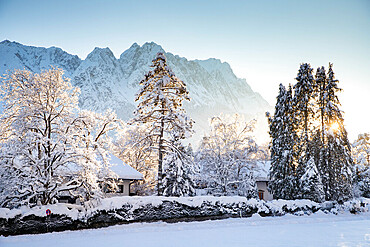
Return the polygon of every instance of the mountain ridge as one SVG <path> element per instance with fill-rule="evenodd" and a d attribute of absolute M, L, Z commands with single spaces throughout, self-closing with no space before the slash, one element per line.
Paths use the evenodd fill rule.
<path fill-rule="evenodd" d="M 253 91 L 245 80 L 237 77 L 228 63 L 215 58 L 211 58 L 204 60 L 192 60 L 167 52 L 159 45 L 153 42 L 147 42 L 140 46 L 135 42 L 117 58 L 109 48 L 96 48 L 83 60 L 76 55 L 70 54 L 57 47 L 46 48 L 42 47 L 26 46 L 19 43 L 6 40 L 0 43 L 0 73 L 2 74 L 8 69 L 21 69 L 25 68 L 34 72 L 39 72 L 52 66 L 59 67 L 65 70 L 65 75 L 71 79 L 72 84 L 81 88 L 80 107 L 101 112 L 109 108 L 115 110 L 120 118 L 127 120 L 132 118 L 132 113 L 136 106 L 134 99 L 135 94 L 138 90 L 138 84 L 150 69 L 151 62 L 158 52 L 165 52 L 169 65 L 177 76 L 186 83 L 192 100 L 184 103 L 184 107 L 196 122 L 195 130 L 199 132 L 205 132 L 208 128 L 208 119 L 213 116 L 218 115 L 222 112 L 227 114 L 240 113 L 248 119 L 255 117 L 265 120 L 264 132 L 266 133 L 267 122 L 264 118 L 264 112 L 272 108 L 259 93 Z"/>

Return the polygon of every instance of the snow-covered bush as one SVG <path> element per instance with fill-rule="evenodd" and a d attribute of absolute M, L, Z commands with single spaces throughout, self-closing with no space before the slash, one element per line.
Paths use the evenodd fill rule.
<path fill-rule="evenodd" d="M 363 198 L 358 199 L 339 204 L 335 202 L 330 202 L 318 203 L 308 200 L 275 200 L 266 202 L 261 200 L 251 199 L 236 196 L 230 197 L 199 196 L 193 197 L 171 197 L 147 196 L 145 197 L 115 197 L 102 199 L 97 205 L 90 207 L 85 207 L 68 204 L 58 204 L 43 206 L 37 206 L 33 208 L 23 207 L 15 209 L 0 208 L 0 235 L 8 235 L 32 233 L 39 233 L 49 231 L 71 230 L 89 228 L 94 228 L 103 226 L 133 222 L 151 222 L 156 220 L 176 222 L 174 221 L 205 219 L 216 219 L 234 217 L 249 217 L 258 214 L 261 216 L 279 216 L 287 214 L 291 214 L 299 216 L 304 215 L 310 215 L 316 212 L 330 214 L 337 214 L 350 212 L 355 214 L 370 211 L 370 200 Z M 45 209 L 50 209 L 52 213 L 50 216 L 46 216 Z"/>
<path fill-rule="evenodd" d="M 199 183 L 206 185 L 208 192 L 213 195 L 234 195 L 245 196 L 249 198 L 256 197 L 257 193 L 256 184 L 253 171 L 257 169 L 257 161 L 263 154 L 250 134 L 254 127 L 254 122 L 247 123 L 242 120 L 239 115 L 229 116 L 220 115 L 222 116 L 212 118 L 211 123 L 211 131 L 209 136 L 204 136 L 200 146 L 199 151 L 196 156 L 196 162 L 198 162 L 200 167 Z"/>

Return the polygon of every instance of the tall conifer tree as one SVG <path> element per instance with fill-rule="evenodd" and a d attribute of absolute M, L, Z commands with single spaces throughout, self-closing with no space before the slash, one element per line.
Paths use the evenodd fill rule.
<path fill-rule="evenodd" d="M 299 180 L 306 172 L 307 165 L 310 160 L 312 155 L 311 144 L 311 138 L 313 130 L 313 126 L 312 124 L 315 117 L 315 113 L 313 101 L 314 100 L 315 90 L 316 85 L 312 74 L 312 70 L 310 64 L 305 63 L 301 65 L 298 74 L 296 78 L 297 83 L 294 86 L 294 112 L 295 130 L 297 134 L 297 140 L 295 145 L 297 152 L 297 160 L 296 175 Z M 297 187 L 298 194 L 302 194 L 300 193 L 301 188 Z M 303 195 L 299 195 L 297 197 L 299 198 Z M 296 182 L 300 184 L 300 181 Z"/>
<path fill-rule="evenodd" d="M 158 149 L 158 184 L 157 188 L 159 196 L 163 194 L 162 182 L 163 174 L 163 161 L 167 153 L 182 153 L 181 149 L 175 144 L 189 136 L 192 132 L 193 121 L 186 114 L 182 104 L 183 100 L 190 100 L 186 86 L 184 82 L 177 78 L 167 64 L 166 58 L 163 53 L 158 53 L 151 66 L 153 69 L 146 74 L 144 79 L 140 83 L 141 88 L 136 96 L 136 101 L 139 102 L 137 110 L 135 112 L 137 122 L 142 123 L 150 123 L 150 128 L 148 138 L 152 138 L 153 148 Z M 182 157 L 181 155 L 176 157 Z"/>
<path fill-rule="evenodd" d="M 324 66 L 318 68 L 315 77 L 318 91 L 317 100 L 318 112 L 318 116 L 320 124 L 320 130 L 321 136 L 320 138 L 322 143 L 326 142 L 324 141 L 325 137 L 324 133 L 325 133 L 326 112 L 326 108 L 327 94 L 325 93 L 327 78 L 326 79 L 326 74 Z"/>
<path fill-rule="evenodd" d="M 351 149 L 349 141 L 348 142 L 347 132 L 344 126 L 344 121 L 341 110 L 339 109 L 340 103 L 337 94 L 341 90 L 338 86 L 338 80 L 335 79 L 334 73 L 332 68 L 332 64 L 329 64 L 329 68 L 327 77 L 327 81 L 324 93 L 325 95 L 324 111 L 326 116 L 325 121 L 326 128 L 325 129 L 325 135 L 327 139 L 325 145 L 325 166 L 322 167 L 323 181 L 326 200 L 345 200 L 352 197 L 352 170 L 353 162 L 351 156 Z"/>
<path fill-rule="evenodd" d="M 315 135 L 313 138 L 313 143 L 315 154 L 315 162 L 318 166 L 319 170 L 322 170 L 322 167 L 325 167 L 325 145 L 326 141 L 325 134 L 325 128 L 327 120 L 326 108 L 327 96 L 325 92 L 327 79 L 325 69 L 323 66 L 317 69 L 315 77 L 317 88 L 316 114 L 317 118 L 316 119 L 319 124 L 316 129 Z"/>
<path fill-rule="evenodd" d="M 292 95 L 292 89 L 290 85 L 288 91 L 285 88 L 281 83 L 279 89 L 279 94 L 277 97 L 277 103 L 276 103 L 274 116 L 269 118 L 270 134 L 272 141 L 270 148 L 271 152 L 271 166 L 269 176 L 270 180 L 269 189 L 276 199 L 294 199 L 296 191 L 296 183 L 294 157 L 295 157 L 294 146 L 295 135 L 292 116 L 293 116 Z"/>

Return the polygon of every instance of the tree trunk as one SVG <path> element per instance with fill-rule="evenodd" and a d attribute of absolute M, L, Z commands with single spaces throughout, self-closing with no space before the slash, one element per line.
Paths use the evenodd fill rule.
<path fill-rule="evenodd" d="M 158 192 L 158 196 L 162 196 L 163 192 L 162 191 L 162 179 L 163 175 L 162 171 L 163 157 L 163 144 L 164 126 L 164 103 L 162 100 L 162 114 L 160 131 L 159 142 L 159 146 L 158 153 L 159 151 L 158 166 L 158 183 L 157 188 Z"/>

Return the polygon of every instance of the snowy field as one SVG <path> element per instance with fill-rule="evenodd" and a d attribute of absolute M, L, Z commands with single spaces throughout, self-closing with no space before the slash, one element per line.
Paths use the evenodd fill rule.
<path fill-rule="evenodd" d="M 144 246 L 176 247 L 217 246 L 294 246 L 370 246 L 370 213 L 365 213 L 358 215 L 345 214 L 335 215 L 327 215 L 321 212 L 308 216 L 298 216 L 288 215 L 281 217 L 267 217 L 263 218 L 258 215 L 254 215 L 250 218 L 236 219 L 229 219 L 213 221 L 181 223 L 175 223 L 171 224 L 162 222 L 152 223 L 138 223 L 108 227 L 108 228 L 61 232 L 36 235 L 29 235 L 5 237 L 0 237 L 0 247 L 17 246 L 37 247 L 50 246 L 56 247 L 61 246 L 87 246 L 91 247 L 98 246 L 133 246 L 137 247 Z"/>

